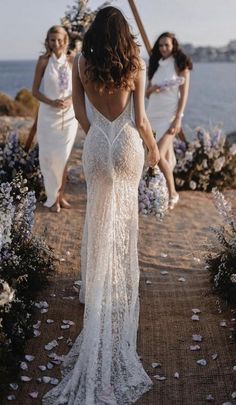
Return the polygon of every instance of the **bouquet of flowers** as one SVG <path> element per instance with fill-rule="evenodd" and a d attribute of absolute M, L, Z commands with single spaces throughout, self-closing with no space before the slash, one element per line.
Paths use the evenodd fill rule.
<path fill-rule="evenodd" d="M 216 238 L 209 248 L 210 252 L 206 260 L 207 268 L 210 273 L 210 278 L 213 285 L 213 289 L 225 300 L 232 305 L 236 307 L 236 219 L 233 214 L 231 206 L 225 199 L 221 192 L 214 190 L 213 195 L 215 205 L 219 214 L 223 218 L 224 224 L 221 226 L 212 228 L 212 230 L 216 236 Z"/>
<path fill-rule="evenodd" d="M 160 170 L 157 165 L 155 168 L 148 168 L 144 170 L 144 173 L 139 185 L 139 210 L 140 214 L 147 215 L 152 215 L 157 217 L 161 219 L 163 218 L 168 208 L 168 203 L 169 197 L 165 178 Z"/>
<path fill-rule="evenodd" d="M 227 144 L 226 139 L 222 132 L 218 127 L 211 131 L 200 128 L 196 128 L 193 141 L 186 143 L 177 138 L 174 141 L 174 145 L 177 162 L 174 172 L 176 184 L 179 189 L 185 189 L 210 191 L 215 187 L 222 189 L 225 187 L 236 187 L 236 178 L 235 174 L 236 166 L 236 145 L 234 144 L 230 146 Z"/>
<path fill-rule="evenodd" d="M 168 80 L 164 80 L 163 82 L 159 83 L 157 83 L 157 87 L 158 86 L 160 91 L 166 91 L 174 87 L 178 87 L 184 83 L 185 79 L 184 77 L 178 76 L 176 78 Z"/>

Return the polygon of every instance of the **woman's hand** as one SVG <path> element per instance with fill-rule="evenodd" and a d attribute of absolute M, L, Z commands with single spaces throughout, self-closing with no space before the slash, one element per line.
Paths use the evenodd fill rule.
<path fill-rule="evenodd" d="M 175 136 L 176 135 L 180 132 L 182 125 L 182 119 L 180 117 L 176 117 L 172 123 L 168 131 L 169 134 L 170 132 L 170 134 Z"/>
<path fill-rule="evenodd" d="M 146 90 L 146 93 L 145 94 L 148 99 L 152 93 L 159 93 L 161 91 L 159 86 L 157 85 L 153 85 L 149 86 Z"/>
<path fill-rule="evenodd" d="M 66 100 L 62 99 L 51 100 L 50 105 L 55 108 L 61 109 L 65 109 L 70 107 L 72 104 L 72 99 L 71 97 L 66 99 L 64 99 Z"/>
<path fill-rule="evenodd" d="M 160 160 L 160 156 L 158 148 L 156 144 L 155 143 L 155 147 L 152 149 L 148 151 L 148 155 L 147 162 L 150 167 L 154 167 Z"/>

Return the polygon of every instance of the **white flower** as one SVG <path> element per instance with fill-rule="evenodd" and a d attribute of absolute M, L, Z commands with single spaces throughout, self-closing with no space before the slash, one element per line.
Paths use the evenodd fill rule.
<path fill-rule="evenodd" d="M 187 151 L 185 155 L 185 158 L 186 160 L 191 162 L 193 160 L 193 156 L 192 152 Z"/>
<path fill-rule="evenodd" d="M 215 160 L 214 164 L 214 168 L 215 172 L 217 172 L 221 171 L 221 170 L 224 165 L 225 161 L 225 157 L 223 156 Z"/>
<path fill-rule="evenodd" d="M 0 291 L 0 307 L 3 306 L 10 304 L 14 299 L 15 295 L 15 290 L 11 288 L 7 282 L 3 280 L 0 280 L 0 287 L 2 287 Z"/>
<path fill-rule="evenodd" d="M 232 274 L 230 278 L 230 279 L 232 283 L 236 283 L 236 274 Z"/>
<path fill-rule="evenodd" d="M 192 190 L 195 190 L 197 186 L 197 183 L 194 181 L 190 181 L 190 184 L 189 185 Z"/>
<path fill-rule="evenodd" d="M 229 151 L 232 156 L 234 156 L 236 153 L 236 143 L 235 143 L 230 147 Z"/>

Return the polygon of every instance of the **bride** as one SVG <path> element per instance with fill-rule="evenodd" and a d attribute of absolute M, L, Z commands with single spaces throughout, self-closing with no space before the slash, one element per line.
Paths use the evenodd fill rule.
<path fill-rule="evenodd" d="M 136 341 L 139 311 L 139 273 L 137 249 L 138 217 L 138 187 L 144 163 L 143 140 L 148 150 L 148 164 L 153 167 L 159 160 L 159 154 L 144 107 L 145 77 L 145 65 L 139 56 L 139 49 L 124 17 L 118 9 L 110 6 L 100 10 L 84 38 L 81 57 L 76 58 L 73 69 L 73 100 L 76 117 L 87 135 L 85 140 L 83 154 L 83 165 L 87 186 L 87 207 L 81 255 L 81 265 L 82 285 L 80 293 L 80 301 L 85 302 L 84 325 L 81 333 L 63 362 L 61 382 L 44 396 L 42 401 L 44 405 L 66 404 L 71 405 L 121 405 L 134 403 L 142 394 L 151 388 L 152 382 L 143 368 L 136 351 Z M 88 98 L 93 108 L 93 118 L 90 124 L 86 111 L 85 94 Z"/>

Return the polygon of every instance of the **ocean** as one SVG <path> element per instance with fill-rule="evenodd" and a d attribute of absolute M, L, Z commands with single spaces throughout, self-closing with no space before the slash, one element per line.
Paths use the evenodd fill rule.
<path fill-rule="evenodd" d="M 195 63 L 194 68 L 191 74 L 191 79 L 189 97 L 183 122 L 185 131 L 191 138 L 194 128 L 198 127 L 211 128 L 216 125 L 220 125 L 226 134 L 236 130 L 236 64 L 232 63 Z M 16 94 L 21 88 L 31 89 L 36 61 L 0 61 L 0 91 L 5 93 L 14 98 Z"/>

